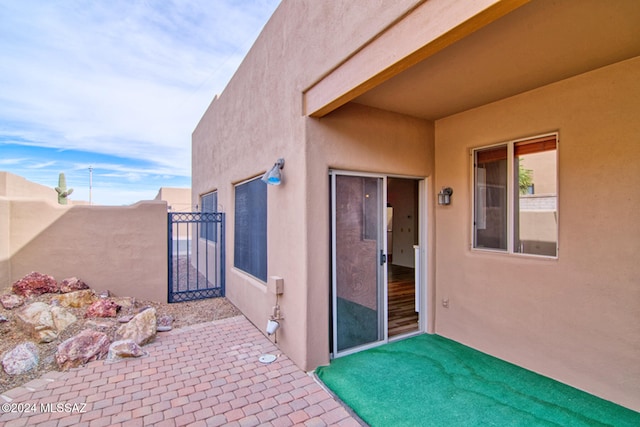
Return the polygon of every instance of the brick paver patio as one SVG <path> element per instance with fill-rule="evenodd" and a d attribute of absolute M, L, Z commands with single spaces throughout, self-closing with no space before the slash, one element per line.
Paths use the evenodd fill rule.
<path fill-rule="evenodd" d="M 243 316 L 239 316 L 161 333 L 152 344 L 145 346 L 148 356 L 116 362 L 96 361 L 66 372 L 49 372 L 41 378 L 0 394 L 0 424 L 7 427 L 22 426 L 213 426 L 299 425 L 316 426 L 334 425 L 359 427 L 359 422 L 311 377 L 297 367 L 283 354 L 272 364 L 262 364 L 258 359 L 261 354 L 280 354 L 279 350 Z M 6 411 L 21 408 L 23 413 Z"/>

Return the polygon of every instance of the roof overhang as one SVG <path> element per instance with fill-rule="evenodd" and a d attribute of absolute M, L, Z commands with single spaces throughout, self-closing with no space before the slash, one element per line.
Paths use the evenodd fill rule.
<path fill-rule="evenodd" d="M 600 0 L 508 1 L 457 2 L 430 0 L 420 5 L 325 76 L 304 93 L 305 113 L 313 117 L 321 117 L 351 101 L 394 112 L 434 120 L 536 88 L 601 67 L 640 55 L 640 3 L 636 0 L 620 0 L 605 2 Z"/>

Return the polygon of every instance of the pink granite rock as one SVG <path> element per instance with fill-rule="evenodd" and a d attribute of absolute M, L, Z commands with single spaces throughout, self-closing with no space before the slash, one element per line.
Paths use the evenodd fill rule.
<path fill-rule="evenodd" d="M 2 364 L 6 373 L 10 375 L 18 375 L 23 374 L 31 370 L 37 366 L 39 361 L 39 353 L 36 345 L 31 342 L 25 342 L 15 347 L 10 351 L 6 353 L 2 359 Z"/>
<path fill-rule="evenodd" d="M 91 305 L 98 300 L 98 298 L 93 290 L 89 289 L 85 289 L 61 294 L 52 298 L 52 303 L 54 302 L 64 307 L 69 307 L 78 308 Z"/>
<path fill-rule="evenodd" d="M 117 312 L 120 308 L 120 306 L 114 302 L 106 299 L 101 299 L 91 304 L 86 310 L 85 317 L 115 317 Z"/>
<path fill-rule="evenodd" d="M 24 298 L 18 295 L 12 294 L 5 294 L 7 295 L 2 295 L 0 298 L 0 302 L 5 309 L 12 309 L 21 306 L 24 302 Z"/>
<path fill-rule="evenodd" d="M 61 369 L 66 370 L 70 368 L 79 366 L 88 362 L 102 358 L 108 353 L 110 342 L 106 334 L 93 330 L 87 329 L 74 336 L 66 340 L 59 345 L 55 356 L 57 364 Z"/>
<path fill-rule="evenodd" d="M 109 348 L 109 352 L 107 358 L 108 361 L 114 361 L 126 358 L 136 357 L 140 357 L 146 354 L 146 353 L 136 342 L 131 339 L 115 341 L 111 344 Z"/>
<path fill-rule="evenodd" d="M 26 306 L 18 311 L 16 317 L 17 325 L 35 340 L 40 343 L 47 343 L 55 340 L 58 336 L 59 332 L 63 331 L 66 327 L 77 320 L 73 314 L 60 307 L 52 306 L 42 302 L 36 302 Z"/>
<path fill-rule="evenodd" d="M 170 331 L 172 328 L 173 317 L 169 315 L 162 315 L 157 318 L 157 331 L 159 332 L 163 332 Z"/>
<path fill-rule="evenodd" d="M 46 275 L 36 272 L 32 272 L 15 282 L 12 287 L 13 292 L 21 296 L 27 297 L 40 295 L 46 293 L 59 293 L 59 288 L 57 282 L 52 276 Z"/>
<path fill-rule="evenodd" d="M 63 280 L 60 284 L 60 293 L 67 293 L 75 291 L 89 289 L 89 286 L 84 282 L 75 277 L 71 277 Z"/>
<path fill-rule="evenodd" d="M 133 319 L 134 315 L 125 315 L 123 316 L 122 316 L 117 319 L 119 323 L 127 323 Z"/>
<path fill-rule="evenodd" d="M 157 327 L 156 310 L 153 308 L 149 308 L 134 316 L 131 321 L 120 326 L 116 332 L 116 340 L 130 339 L 134 340 L 139 345 L 144 345 L 154 340 L 157 333 Z"/>

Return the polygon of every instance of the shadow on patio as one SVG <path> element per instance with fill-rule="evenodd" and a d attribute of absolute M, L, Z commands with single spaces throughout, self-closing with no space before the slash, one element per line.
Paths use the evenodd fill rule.
<path fill-rule="evenodd" d="M 330 366 L 319 367 L 316 374 L 329 388 L 371 426 L 477 426 L 481 425 L 538 426 L 593 426 L 597 425 L 640 426 L 640 414 L 631 410 L 485 354 L 440 336 L 425 334 L 333 360 Z"/>

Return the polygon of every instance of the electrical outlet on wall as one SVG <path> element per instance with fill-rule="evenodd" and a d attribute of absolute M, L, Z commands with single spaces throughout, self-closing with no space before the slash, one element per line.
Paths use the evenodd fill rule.
<path fill-rule="evenodd" d="M 442 301 L 442 306 L 445 308 L 449 308 L 449 299 L 447 298 L 443 298 Z"/>

